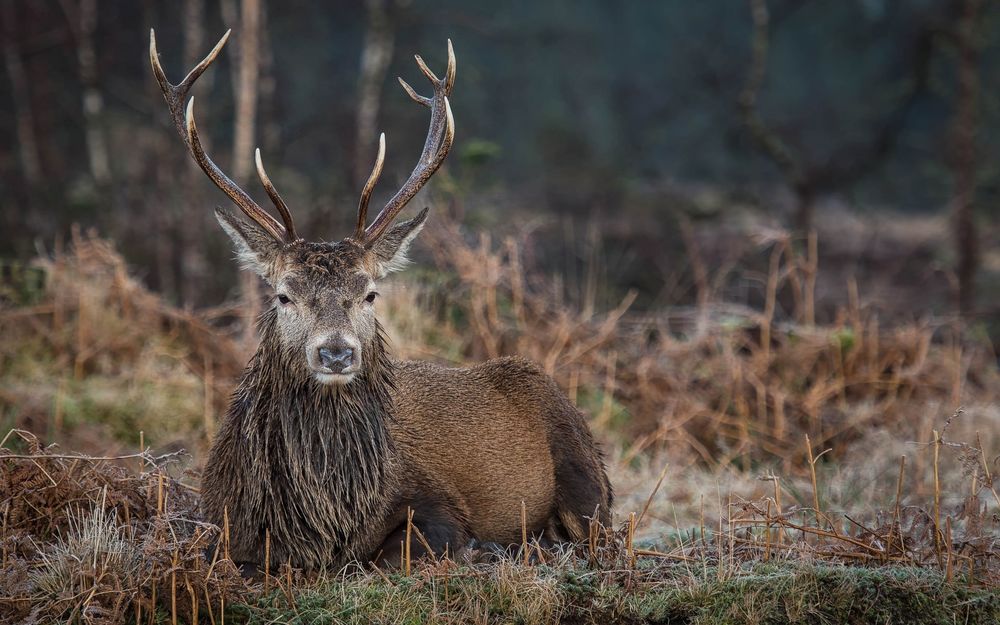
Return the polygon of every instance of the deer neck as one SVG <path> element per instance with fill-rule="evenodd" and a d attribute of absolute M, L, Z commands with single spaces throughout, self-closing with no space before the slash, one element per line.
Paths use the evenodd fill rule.
<path fill-rule="evenodd" d="M 316 381 L 301 363 L 301 355 L 289 353 L 281 344 L 277 335 L 275 314 L 272 309 L 262 316 L 260 325 L 261 343 L 245 374 L 240 391 L 249 391 L 253 396 L 242 399 L 249 413 L 243 427 L 255 432 L 264 444 L 267 460 L 287 464 L 290 474 L 301 476 L 308 482 L 317 481 L 347 500 L 370 498 L 373 493 L 384 492 L 390 466 L 395 454 L 387 423 L 393 411 L 394 366 L 389 358 L 381 326 L 366 351 L 365 369 L 349 384 L 342 386 L 324 385 Z"/>

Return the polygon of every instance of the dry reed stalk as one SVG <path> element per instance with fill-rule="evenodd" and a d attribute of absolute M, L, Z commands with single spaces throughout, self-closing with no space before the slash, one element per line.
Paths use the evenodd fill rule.
<path fill-rule="evenodd" d="M 199 606 L 196 593 L 186 574 L 185 575 L 185 584 L 191 603 L 191 625 L 197 625 L 199 622 Z"/>
<path fill-rule="evenodd" d="M 297 612 L 295 604 L 292 593 L 292 569 L 290 556 L 289 556 L 286 563 L 286 577 L 288 593 L 288 597 L 289 605 Z"/>
<path fill-rule="evenodd" d="M 952 541 L 952 524 L 951 517 L 950 515 L 946 517 L 945 530 L 946 563 L 945 571 L 946 569 L 945 578 L 947 582 L 951 582 L 953 574 Z"/>
<path fill-rule="evenodd" d="M 790 529 L 794 529 L 803 533 L 838 540 L 852 544 L 868 551 L 876 555 L 882 555 L 882 550 L 874 547 L 863 542 L 841 533 L 825 530 L 820 527 L 811 527 L 804 524 L 796 524 L 783 518 L 776 518 L 772 522 L 780 524 Z M 749 524 L 762 524 L 761 520 L 746 519 L 742 521 Z"/>
<path fill-rule="evenodd" d="M 933 454 L 934 503 L 934 529 L 935 551 L 938 561 L 939 568 L 942 564 L 941 555 L 940 533 L 941 529 L 940 520 L 940 492 L 939 469 L 939 454 L 941 443 L 939 432 L 934 429 L 933 434 L 934 449 Z"/>
<path fill-rule="evenodd" d="M 417 525 L 413 525 L 413 531 L 418 541 L 424 548 L 428 557 L 430 557 L 433 563 L 437 564 L 440 561 L 423 533 Z M 447 557 L 446 553 L 443 557 Z"/>
<path fill-rule="evenodd" d="M 599 505 L 595 509 L 593 514 L 589 521 L 588 528 L 588 558 L 591 565 L 593 566 L 597 564 L 597 549 L 599 517 Z"/>
<path fill-rule="evenodd" d="M 651 557 L 675 560 L 683 562 L 694 562 L 700 559 L 681 554 L 661 552 L 655 550 L 641 549 L 634 549 L 634 554 L 638 556 L 647 557 Z"/>
<path fill-rule="evenodd" d="M 775 310 L 778 285 L 779 281 L 780 261 L 784 247 L 775 244 L 770 256 L 768 275 L 765 298 L 765 308 L 761 319 L 760 360 L 765 363 L 769 363 L 771 358 L 771 333 Z"/>
<path fill-rule="evenodd" d="M 159 471 L 157 479 L 157 514 L 162 515 L 164 511 L 163 481 L 163 475 L 162 471 Z"/>
<path fill-rule="evenodd" d="M 407 512 L 407 523 L 405 537 L 405 574 L 409 577 L 411 574 L 411 537 L 413 524 L 412 523 L 414 512 L 412 508 L 408 507 Z"/>
<path fill-rule="evenodd" d="M 179 556 L 177 548 L 175 546 L 171 570 L 171 625 L 177 625 L 177 608 L 176 585 L 176 573 L 179 561 Z"/>
<path fill-rule="evenodd" d="M 144 431 L 140 429 L 139 436 L 139 444 L 140 452 L 138 456 L 139 458 L 139 463 L 138 472 L 141 476 L 145 467 L 145 461 L 143 455 L 145 452 L 145 448 Z"/>
<path fill-rule="evenodd" d="M 766 503 L 766 517 L 768 521 L 765 531 L 766 545 L 764 557 L 764 561 L 767 562 L 770 560 L 771 548 L 771 537 L 772 533 L 771 529 L 771 525 L 769 520 L 771 516 L 771 502 L 769 499 Z"/>
<path fill-rule="evenodd" d="M 717 491 L 719 514 L 717 541 L 717 548 L 719 556 L 719 564 L 717 568 L 719 581 L 723 581 L 724 577 L 725 549 L 723 541 L 723 520 L 725 516 L 723 508 L 721 493 L 721 485 L 717 480 Z"/>
<path fill-rule="evenodd" d="M 806 448 L 813 494 L 813 500 L 817 527 L 821 522 L 821 511 L 819 499 L 818 485 L 815 466 L 815 460 L 813 456 L 811 443 L 808 433 L 805 437 Z"/>
<path fill-rule="evenodd" d="M 779 516 L 783 515 L 781 500 L 780 478 L 777 476 L 773 476 L 774 486 L 774 496 L 776 512 Z M 784 541 L 784 528 L 779 526 L 777 536 L 778 544 L 782 545 Z"/>
<path fill-rule="evenodd" d="M 629 514 L 629 521 L 626 545 L 626 552 L 628 556 L 631 568 L 635 569 L 637 564 L 636 555 L 634 548 L 634 538 L 636 526 L 636 515 L 634 511 Z"/>
<path fill-rule="evenodd" d="M 654 498 L 661 486 L 665 478 L 665 476 L 669 468 L 669 463 L 665 463 L 660 473 L 657 481 L 647 498 L 636 522 L 636 526 L 640 525 L 644 518 Z"/>
<path fill-rule="evenodd" d="M 264 587 L 265 593 L 268 591 L 270 578 L 270 533 L 269 528 L 265 528 L 265 560 L 264 573 L 265 577 L 264 582 Z"/>
<path fill-rule="evenodd" d="M 228 511 L 228 506 L 224 506 L 223 543 L 224 541 L 224 556 L 225 560 L 230 560 L 230 525 Z"/>
<path fill-rule="evenodd" d="M 818 256 L 818 236 L 815 229 L 809 231 L 807 242 L 807 261 L 804 268 L 805 278 L 805 291 L 804 295 L 805 315 L 805 324 L 811 327 L 815 325 L 815 292 L 819 261 Z"/>
<path fill-rule="evenodd" d="M 216 623 L 215 619 L 208 587 L 207 583 L 203 588 L 206 601 L 206 608 L 208 612 L 210 623 L 211 625 L 215 625 Z"/>
<path fill-rule="evenodd" d="M 893 515 L 893 520 L 889 532 L 887 542 L 887 547 L 891 548 L 893 535 L 895 531 L 899 526 L 900 520 L 900 502 L 902 494 L 906 456 L 902 455 L 900 458 L 900 466 L 897 481 Z M 905 546 L 900 527 L 900 551 L 905 554 Z"/>
<path fill-rule="evenodd" d="M 292 591 L 292 571 L 290 555 L 284 564 L 286 583 L 283 585 L 281 581 L 280 570 L 279 568 L 279 574 L 276 578 L 276 582 L 283 593 L 285 597 L 286 601 L 289 606 L 294 608 L 294 597 Z"/>
<path fill-rule="evenodd" d="M 8 551 L 7 540 L 7 534 L 9 511 L 12 504 L 8 501 L 4 507 L 3 521 L 2 526 L 2 533 L 0 533 L 0 540 L 3 544 L 2 553 L 2 563 L 0 563 L 0 570 L 7 570 Z"/>
<path fill-rule="evenodd" d="M 522 551 L 523 565 L 527 567 L 529 564 L 529 556 L 527 536 L 526 511 L 526 503 L 522 498 L 520 506 L 521 533 L 522 537 Z"/>

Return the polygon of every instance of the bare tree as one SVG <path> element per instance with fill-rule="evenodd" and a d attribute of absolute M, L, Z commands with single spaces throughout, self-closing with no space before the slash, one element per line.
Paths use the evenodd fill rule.
<path fill-rule="evenodd" d="M 234 48 L 233 87 L 235 110 L 231 164 L 232 178 L 239 184 L 245 183 L 250 175 L 250 159 L 254 148 L 258 100 L 258 88 L 260 76 L 260 50 L 263 16 L 261 0 L 240 0 L 238 17 L 235 0 L 224 0 L 221 5 L 224 22 L 239 28 Z M 240 290 L 246 306 L 243 341 L 247 345 L 251 345 L 256 341 L 255 320 L 260 312 L 261 302 L 259 278 L 248 271 L 240 274 Z"/>
<path fill-rule="evenodd" d="M 759 94 L 766 76 L 772 23 L 766 0 L 749 0 L 753 25 L 751 64 L 739 101 L 744 123 L 752 139 L 764 155 L 776 165 L 797 199 L 793 224 L 799 235 L 807 235 L 813 229 L 815 201 L 819 195 L 850 185 L 866 175 L 891 152 L 902 129 L 908 114 L 927 85 L 933 38 L 930 28 L 923 29 L 910 50 L 912 72 L 893 109 L 881 119 L 868 135 L 872 138 L 864 145 L 848 144 L 821 158 L 811 157 L 802 149 L 795 150 L 789 141 L 763 119 L 758 107 Z"/>
<path fill-rule="evenodd" d="M 261 0 L 242 0 L 241 4 L 239 30 L 239 51 L 237 80 L 234 84 L 235 112 L 232 159 L 232 168 L 236 182 L 246 182 L 251 172 L 250 159 L 254 146 L 257 111 L 257 92 L 260 72 L 259 49 L 261 22 Z"/>
<path fill-rule="evenodd" d="M 366 0 L 367 17 L 365 35 L 360 65 L 356 114 L 356 127 L 357 133 L 355 142 L 353 175 L 355 184 L 362 185 L 366 179 L 369 171 L 373 141 L 375 134 L 382 88 L 394 48 L 394 31 L 390 15 L 389 7 L 391 0 Z"/>
<path fill-rule="evenodd" d="M 110 179 L 109 153 L 102 125 L 102 118 L 104 107 L 103 95 L 100 89 L 95 40 L 98 16 L 98 0 L 61 0 L 61 4 L 75 39 L 78 65 L 78 72 L 83 89 L 82 99 L 85 137 L 91 174 L 97 183 L 106 184 Z"/>
<path fill-rule="evenodd" d="M 0 18 L 3 24 L 3 50 L 5 64 L 11 87 L 11 96 L 15 113 L 15 121 L 19 152 L 24 178 L 30 185 L 34 185 L 39 181 L 41 174 L 41 166 L 38 145 L 35 134 L 34 119 L 31 105 L 29 88 L 18 40 L 17 8 L 13 0 L 0 1 Z"/>
<path fill-rule="evenodd" d="M 183 203 L 180 213 L 173 220 L 173 229 L 177 239 L 172 247 L 174 256 L 173 263 L 177 275 L 176 282 L 179 291 L 178 295 L 182 304 L 191 305 L 195 298 L 197 290 L 197 280 L 191 278 L 208 270 L 203 253 L 202 232 L 195 214 L 198 207 L 191 203 Z M 189 67 L 194 66 L 199 60 L 204 47 L 204 0 L 184 0 L 182 15 L 183 46 L 182 51 L 185 65 Z M 197 174 L 195 168 L 188 165 L 185 169 L 185 174 L 189 182 L 193 183 Z"/>
<path fill-rule="evenodd" d="M 980 60 L 980 50 L 977 33 L 977 23 L 981 13 L 982 0 L 962 0 L 955 35 L 958 57 L 957 91 L 952 131 L 952 140 L 950 166 L 954 183 L 954 193 L 951 204 L 953 237 L 958 259 L 956 269 L 958 284 L 957 302 L 960 313 L 967 316 L 975 308 L 975 280 L 979 262 L 979 246 L 974 217 L 977 167 L 978 161 L 976 142 L 978 123 L 978 100 L 980 88 L 979 64 Z"/>

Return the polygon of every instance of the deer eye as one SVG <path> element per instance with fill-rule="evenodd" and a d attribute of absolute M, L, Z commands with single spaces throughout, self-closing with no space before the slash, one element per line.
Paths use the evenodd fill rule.
<path fill-rule="evenodd" d="M 373 303 L 378 295 L 378 293 L 374 291 L 372 291 L 368 293 L 369 294 L 365 297 L 365 301 L 368 303 Z"/>
<path fill-rule="evenodd" d="M 277 297 L 278 301 L 283 305 L 285 305 L 291 303 L 291 300 L 287 295 L 283 294 L 278 294 Z"/>

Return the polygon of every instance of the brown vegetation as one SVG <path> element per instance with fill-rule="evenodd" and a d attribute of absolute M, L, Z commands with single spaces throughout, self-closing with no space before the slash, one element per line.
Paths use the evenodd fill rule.
<path fill-rule="evenodd" d="M 574 552 L 533 552 L 532 559 L 489 563 L 438 561 L 413 566 L 411 575 L 302 578 L 293 571 L 245 582 L 221 551 L 214 565 L 204 549 L 225 532 L 198 520 L 195 474 L 136 449 L 140 429 L 157 448 L 186 446 L 198 460 L 247 350 L 217 327 L 237 317 L 230 308 L 195 313 L 173 309 L 141 287 L 107 243 L 78 234 L 70 247 L 5 280 L 0 318 L 4 419 L 96 456 L 87 458 L 44 446 L 26 432 L 13 432 L 5 439 L 0 463 L 3 569 L 0 610 L 4 619 L 42 622 L 53 617 L 108 623 L 147 618 L 158 605 L 160 622 L 219 619 L 221 605 L 250 604 L 240 621 L 266 608 L 294 614 L 319 597 L 335 615 L 342 600 L 368 606 L 387 620 L 417 613 L 442 623 L 476 618 L 470 597 L 477 592 L 488 609 L 533 623 L 580 614 L 640 617 L 663 588 L 706 588 L 706 584 L 749 584 L 759 564 L 921 567 L 964 589 L 999 584 L 996 410 L 990 405 L 1000 387 L 989 346 L 952 324 L 931 321 L 882 327 L 872 312 L 852 303 L 831 326 L 805 323 L 814 262 L 781 235 L 761 240 L 773 259 L 763 311 L 711 303 L 689 312 L 639 316 L 628 312 L 629 297 L 611 311 L 563 306 L 552 283 L 533 271 L 515 239 L 496 245 L 447 225 L 429 233 L 439 272 L 387 291 L 386 310 L 398 355 L 460 362 L 516 352 L 540 361 L 593 417 L 593 425 L 616 457 L 613 478 L 619 497 L 617 528 L 593 528 L 593 537 Z M 83 408 L 78 398 L 97 387 L 117 399 Z M 118 423 L 124 405 L 141 398 L 146 415 Z M 800 302 L 786 320 L 768 303 L 781 298 Z M 612 606 L 597 603 L 620 591 Z M 588 579 L 584 595 L 573 584 Z M 962 403 L 967 411 L 947 418 Z"/>

